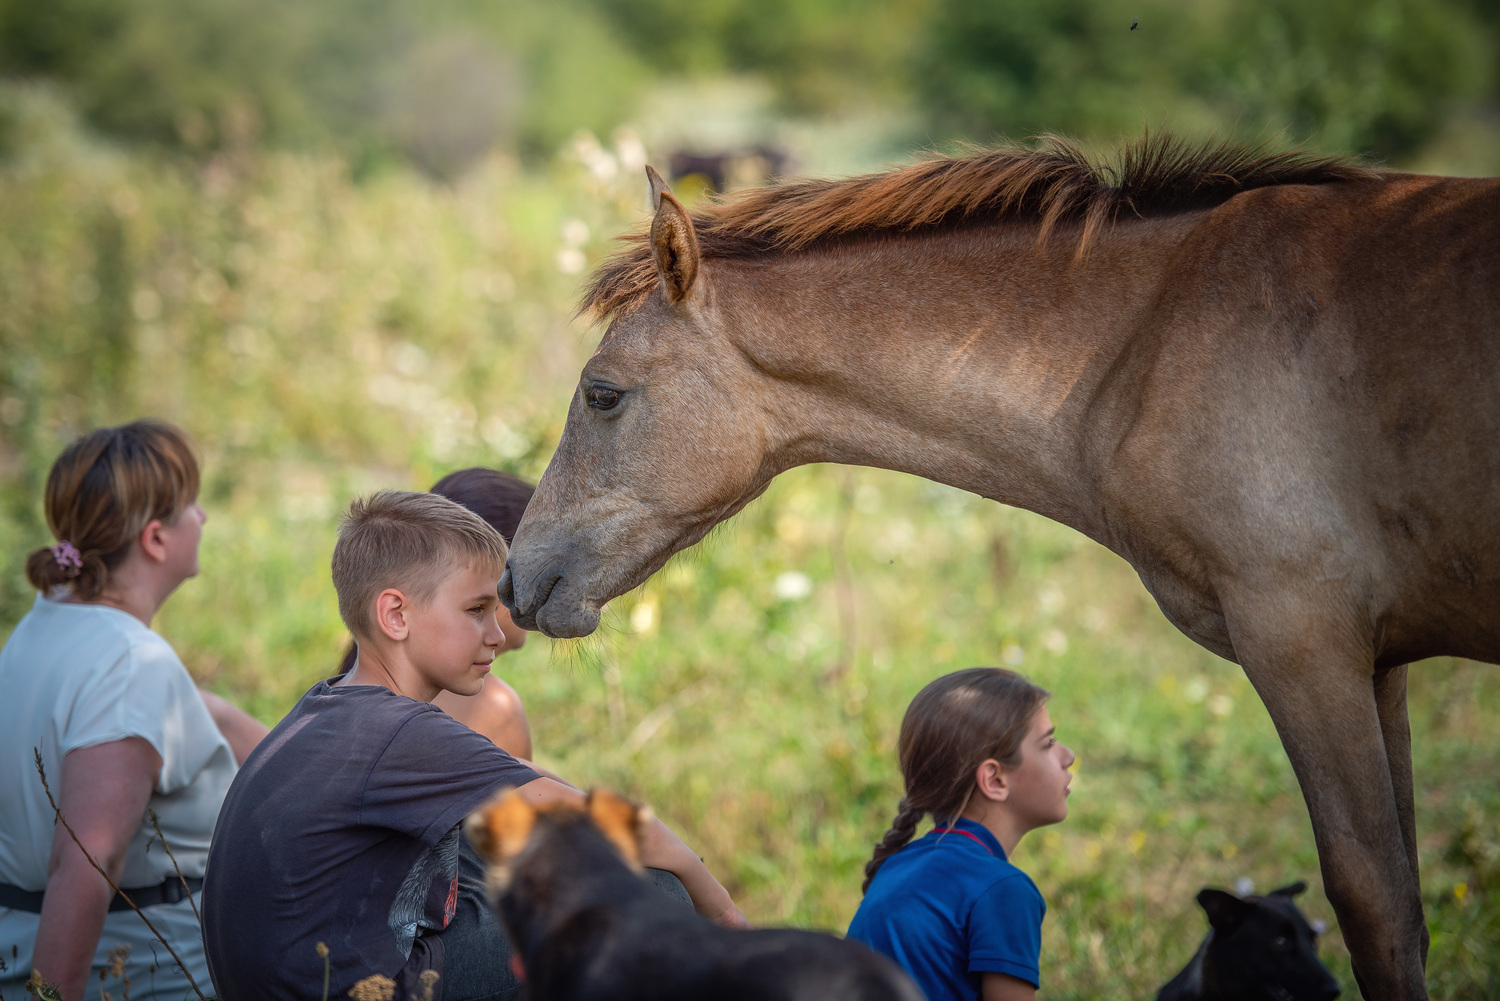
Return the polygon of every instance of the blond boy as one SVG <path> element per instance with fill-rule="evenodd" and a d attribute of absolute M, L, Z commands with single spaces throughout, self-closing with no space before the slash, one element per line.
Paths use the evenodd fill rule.
<path fill-rule="evenodd" d="M 532 803 L 583 802 L 579 790 L 511 756 L 430 704 L 439 693 L 476 694 L 505 638 L 496 620 L 496 585 L 508 553 L 501 537 L 477 515 L 438 495 L 387 491 L 353 503 L 341 529 L 331 565 L 342 618 L 358 641 L 359 657 L 349 673 L 316 684 L 246 761 L 229 791 L 215 833 L 203 889 L 204 931 L 210 968 L 223 1001 L 320 995 L 326 946 L 331 998 L 376 974 L 396 981 L 396 997 L 421 996 L 436 970 L 442 1001 L 511 997 L 521 989 L 509 969 L 509 947 L 484 898 L 481 870 L 457 827 L 465 815 L 503 786 L 515 786 Z M 658 821 L 642 846 L 646 864 L 676 874 L 699 911 L 727 924 L 744 923 L 728 895 L 686 846 Z"/>

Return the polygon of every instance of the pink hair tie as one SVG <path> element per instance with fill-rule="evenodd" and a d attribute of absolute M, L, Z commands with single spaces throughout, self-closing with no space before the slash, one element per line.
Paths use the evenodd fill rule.
<path fill-rule="evenodd" d="M 67 540 L 63 540 L 51 547 L 51 551 L 57 563 L 68 578 L 78 576 L 82 568 L 82 561 L 80 552 Z"/>

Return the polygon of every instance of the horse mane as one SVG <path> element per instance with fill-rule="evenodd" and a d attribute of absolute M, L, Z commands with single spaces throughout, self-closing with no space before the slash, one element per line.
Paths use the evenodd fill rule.
<path fill-rule="evenodd" d="M 1080 255 L 1099 232 L 1122 215 L 1162 216 L 1215 207 L 1243 191 L 1267 186 L 1365 180 L 1376 175 L 1348 158 L 1320 156 L 1301 150 L 1277 150 L 1231 142 L 1193 143 L 1165 134 L 1148 135 L 1120 147 L 1111 160 L 1093 160 L 1070 140 L 1045 135 L 1033 150 L 1017 146 L 974 150 L 958 156 L 935 155 L 903 168 L 839 180 L 802 180 L 744 190 L 691 212 L 703 258 L 739 258 L 769 254 L 787 254 L 849 240 L 920 233 L 1006 221 L 1039 223 L 1041 241 L 1061 222 L 1081 222 Z M 640 305 L 659 285 L 647 228 L 625 236 L 626 248 L 604 261 L 594 272 L 579 311 L 602 320 Z"/>

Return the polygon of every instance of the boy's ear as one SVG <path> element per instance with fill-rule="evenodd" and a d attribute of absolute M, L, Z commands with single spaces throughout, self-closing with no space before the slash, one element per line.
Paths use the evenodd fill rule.
<path fill-rule="evenodd" d="M 587 812 L 595 824 L 615 846 L 629 865 L 638 872 L 641 868 L 640 841 L 644 827 L 653 817 L 649 808 L 637 806 L 607 788 L 596 787 L 587 794 Z"/>
<path fill-rule="evenodd" d="M 409 633 L 409 624 L 406 614 L 411 604 L 408 598 L 400 591 L 394 588 L 386 588 L 375 597 L 375 621 L 376 629 L 391 640 L 399 642 L 405 640 Z"/>
<path fill-rule="evenodd" d="M 465 833 L 479 854 L 490 866 L 493 874 L 495 869 L 505 867 L 524 850 L 534 828 L 537 815 L 536 810 L 524 800 L 515 788 L 507 788 L 467 817 L 464 824 Z"/>

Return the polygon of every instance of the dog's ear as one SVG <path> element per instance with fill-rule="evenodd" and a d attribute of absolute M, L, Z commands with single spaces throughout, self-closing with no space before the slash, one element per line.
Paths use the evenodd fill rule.
<path fill-rule="evenodd" d="M 465 821 L 465 833 L 481 857 L 491 866 L 504 866 L 521 853 L 529 840 L 536 821 L 536 810 L 524 800 L 515 788 L 507 788 L 468 816 Z"/>
<path fill-rule="evenodd" d="M 640 840 L 643 827 L 652 817 L 648 808 L 639 807 L 608 789 L 600 787 L 590 790 L 587 799 L 587 812 L 595 824 L 607 837 L 633 869 L 641 870 Z"/>
<path fill-rule="evenodd" d="M 1294 897 L 1306 891 L 1308 885 L 1303 881 L 1299 880 L 1291 884 L 1272 890 L 1268 896 L 1277 896 Z"/>
<path fill-rule="evenodd" d="M 1254 905 L 1247 903 L 1229 892 L 1212 888 L 1204 888 L 1197 895 L 1196 900 L 1205 911 L 1212 927 L 1216 930 L 1227 932 L 1238 926 Z"/>

